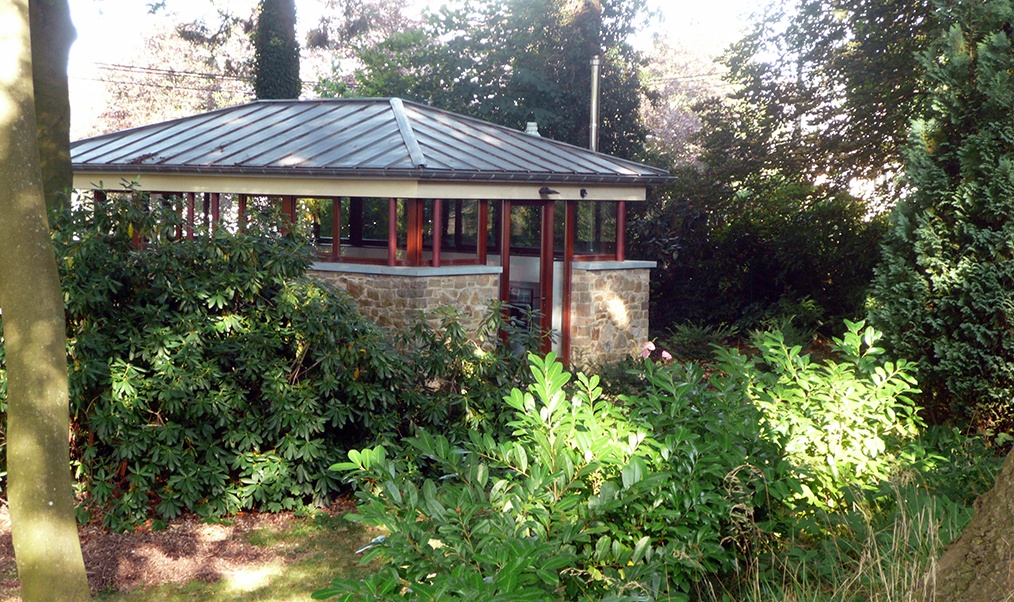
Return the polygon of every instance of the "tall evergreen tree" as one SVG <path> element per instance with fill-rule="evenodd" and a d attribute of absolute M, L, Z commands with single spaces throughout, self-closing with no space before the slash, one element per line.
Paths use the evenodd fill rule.
<path fill-rule="evenodd" d="M 295 0 L 261 0 L 260 9 L 254 36 L 255 64 L 255 96 L 259 99 L 294 99 L 299 97 L 301 90 L 301 83 L 299 75 L 299 45 L 296 38 L 296 17 Z"/>
<path fill-rule="evenodd" d="M 886 242 L 874 289 L 877 303 L 872 313 L 876 325 L 886 333 L 900 356 L 919 361 L 920 381 L 929 407 L 942 419 L 953 417 L 987 426 L 1014 427 L 1014 200 L 1014 133 L 1012 129 L 1014 94 L 1013 4 L 1006 0 L 976 2 L 938 1 L 938 16 L 946 32 L 922 57 L 930 93 L 925 118 L 916 124 L 907 153 L 907 179 L 914 193 L 896 208 L 893 231 Z"/>

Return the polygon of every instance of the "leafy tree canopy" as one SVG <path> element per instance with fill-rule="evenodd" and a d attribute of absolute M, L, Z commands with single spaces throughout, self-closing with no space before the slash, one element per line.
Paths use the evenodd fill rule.
<path fill-rule="evenodd" d="M 602 55 L 601 151 L 631 158 L 640 152 L 646 134 L 639 115 L 641 85 L 637 75 L 643 59 L 626 40 L 639 29 L 645 13 L 643 0 L 501 0 L 490 2 L 469 1 L 428 15 L 424 26 L 392 35 L 377 46 L 359 48 L 358 57 L 363 64 L 351 89 L 337 75 L 317 88 L 323 96 L 399 96 L 515 128 L 523 128 L 527 121 L 536 120 L 543 136 L 582 146 L 587 146 L 590 97 L 591 56 Z"/>
<path fill-rule="evenodd" d="M 776 152 L 772 155 L 782 166 L 830 180 L 843 188 L 857 178 L 876 183 L 880 198 L 890 194 L 901 163 L 900 149 L 906 139 L 910 121 L 926 100 L 921 78 L 925 68 L 916 57 L 936 36 L 940 28 L 932 0 L 799 0 L 786 8 L 776 4 L 759 21 L 754 31 L 730 49 L 725 58 L 732 82 L 740 88 L 738 99 L 766 109 L 767 144 Z"/>
<path fill-rule="evenodd" d="M 418 26 L 418 23 L 408 18 L 404 13 L 408 0 L 322 0 L 325 9 L 316 26 L 308 32 L 305 44 L 306 50 L 321 49 L 344 57 L 354 44 L 375 44 L 400 31 Z"/>

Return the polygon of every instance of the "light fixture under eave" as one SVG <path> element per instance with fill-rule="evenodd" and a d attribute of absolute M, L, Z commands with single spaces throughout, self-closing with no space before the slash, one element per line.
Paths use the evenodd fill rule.
<path fill-rule="evenodd" d="M 556 194 L 561 194 L 557 191 L 552 189 L 547 186 L 543 186 L 538 191 L 541 196 Z"/>

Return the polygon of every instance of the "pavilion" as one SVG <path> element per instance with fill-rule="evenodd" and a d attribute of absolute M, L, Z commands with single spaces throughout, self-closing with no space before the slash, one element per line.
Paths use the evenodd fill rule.
<path fill-rule="evenodd" d="M 76 189 L 120 190 L 122 180 L 137 181 L 141 191 L 185 199 L 189 236 L 197 218 L 227 227 L 241 222 L 253 207 L 277 204 L 290 221 L 309 219 L 319 259 L 312 267 L 314 275 L 349 290 L 363 312 L 384 326 L 399 327 L 412 315 L 451 305 L 477 322 L 492 299 L 539 310 L 541 329 L 559 334 L 551 344 L 565 362 L 584 364 L 616 360 L 636 351 L 648 334 L 648 279 L 654 263 L 625 259 L 626 206 L 645 200 L 648 187 L 669 181 L 668 172 L 397 98 L 258 101 L 257 102 L 76 141 L 71 149 Z"/>

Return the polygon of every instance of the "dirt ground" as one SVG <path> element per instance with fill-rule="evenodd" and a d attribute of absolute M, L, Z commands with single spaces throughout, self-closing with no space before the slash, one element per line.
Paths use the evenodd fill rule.
<path fill-rule="evenodd" d="M 240 514 L 224 524 L 206 524 L 193 517 L 179 520 L 160 531 L 144 530 L 120 534 L 110 533 L 92 524 L 81 528 L 80 535 L 85 565 L 93 593 L 110 590 L 124 591 L 167 583 L 182 583 L 197 580 L 213 582 L 239 571 L 273 563 L 285 564 L 294 560 L 292 555 L 283 555 L 268 547 L 259 547 L 248 543 L 244 535 L 255 529 L 283 530 L 294 518 L 293 513 L 271 514 Z M 0 509 L 0 602 L 20 601 L 8 511 L 5 503 Z"/>

